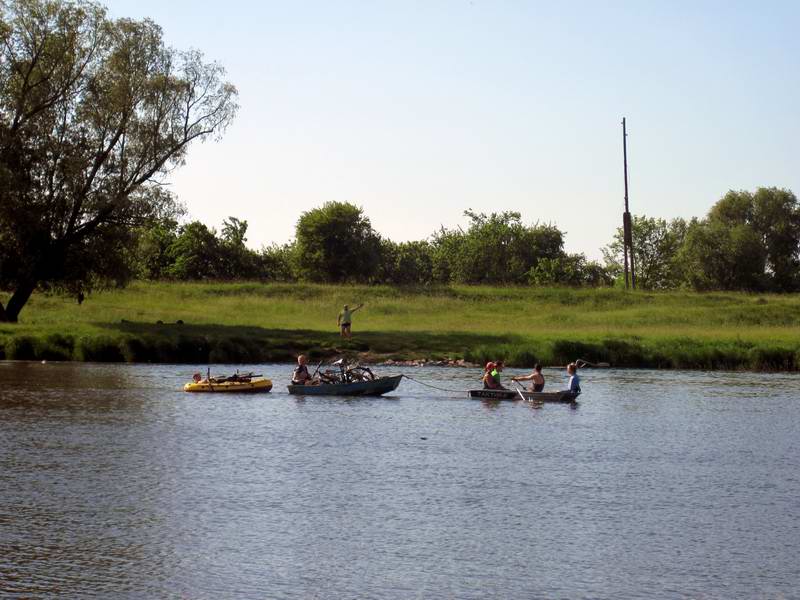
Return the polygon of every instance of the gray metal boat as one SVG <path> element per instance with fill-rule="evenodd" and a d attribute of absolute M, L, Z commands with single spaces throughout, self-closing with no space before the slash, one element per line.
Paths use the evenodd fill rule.
<path fill-rule="evenodd" d="M 568 391 L 544 392 L 519 391 L 508 389 L 476 389 L 468 392 L 470 398 L 494 400 L 521 400 L 520 393 L 527 400 L 533 402 L 544 402 L 575 403 L 579 394 Z"/>
<path fill-rule="evenodd" d="M 392 391 L 398 387 L 403 375 L 382 377 L 371 380 L 347 383 L 308 385 L 298 385 L 292 384 L 288 385 L 288 392 L 293 395 L 316 396 L 379 396 Z"/>

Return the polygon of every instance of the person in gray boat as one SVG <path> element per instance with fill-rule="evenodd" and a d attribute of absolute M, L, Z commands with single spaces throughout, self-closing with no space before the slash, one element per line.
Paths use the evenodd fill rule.
<path fill-rule="evenodd" d="M 545 379 L 541 371 L 543 367 L 538 363 L 536 363 L 533 371 L 530 375 L 524 376 L 512 377 L 512 381 L 518 382 L 523 381 L 531 381 L 530 391 L 535 392 L 539 392 L 544 391 Z"/>
<path fill-rule="evenodd" d="M 297 385 L 316 385 L 320 383 L 319 379 L 311 375 L 308 370 L 307 363 L 307 357 L 304 355 L 299 355 L 296 363 L 298 363 L 293 372 L 292 379 L 292 384 Z"/>

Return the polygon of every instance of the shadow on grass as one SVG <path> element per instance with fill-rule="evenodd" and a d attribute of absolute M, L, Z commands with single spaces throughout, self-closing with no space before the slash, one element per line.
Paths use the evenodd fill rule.
<path fill-rule="evenodd" d="M 362 354 L 368 358 L 414 359 L 469 358 L 475 360 L 482 349 L 491 354 L 510 344 L 521 344 L 523 339 L 515 337 L 457 332 L 449 333 L 436 333 L 408 331 L 358 332 L 349 340 L 342 339 L 337 332 L 266 328 L 253 326 L 154 324 L 135 322 L 123 322 L 118 324 L 98 323 L 94 325 L 110 332 L 108 338 L 101 336 L 75 346 L 78 360 L 104 360 L 136 362 L 239 363 L 294 361 L 298 354 L 304 353 L 317 360 L 343 354 Z"/>
<path fill-rule="evenodd" d="M 67 334 L 22 335 L 5 338 L 0 349 L 0 358 L 27 360 L 73 360 L 82 361 L 202 364 L 231 363 L 293 362 L 298 354 L 305 353 L 314 361 L 341 355 L 358 355 L 363 360 L 462 359 L 479 364 L 502 357 L 508 366 L 529 367 L 538 362 L 547 365 L 563 365 L 578 358 L 594 362 L 606 362 L 617 367 L 707 369 L 746 369 L 758 371 L 797 371 L 800 367 L 800 347 L 796 344 L 786 345 L 769 341 L 669 339 L 610 338 L 582 341 L 571 339 L 533 339 L 515 335 L 497 335 L 455 332 L 434 333 L 421 331 L 357 331 L 353 339 L 343 340 L 337 333 L 314 330 L 277 329 L 249 326 L 157 324 L 125 321 L 117 324 L 94 323 L 101 333 L 79 336 Z"/>

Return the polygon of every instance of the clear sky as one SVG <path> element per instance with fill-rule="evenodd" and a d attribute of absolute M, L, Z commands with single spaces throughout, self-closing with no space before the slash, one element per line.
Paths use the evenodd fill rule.
<path fill-rule="evenodd" d="M 221 142 L 194 146 L 185 167 L 173 177 L 173 188 L 193 217 L 217 228 L 228 214 L 248 220 L 250 246 L 289 241 L 300 213 L 334 199 L 362 205 L 378 232 L 395 240 L 423 239 L 440 227 L 464 224 L 463 209 L 521 211 L 524 221 L 553 223 L 566 232 L 567 249 L 597 258 L 621 221 L 623 198 L 621 117 L 628 117 L 631 212 L 666 218 L 700 216 L 728 190 L 777 185 L 800 192 L 800 1 L 785 2 L 656 2 L 366 1 L 272 2 L 177 0 L 109 0 L 111 16 L 150 17 L 163 27 L 167 43 L 180 49 L 195 48 L 224 65 L 240 93 L 240 114 Z"/>

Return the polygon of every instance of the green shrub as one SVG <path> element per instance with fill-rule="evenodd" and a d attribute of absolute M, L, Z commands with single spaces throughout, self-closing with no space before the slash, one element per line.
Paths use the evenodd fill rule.
<path fill-rule="evenodd" d="M 641 367 L 654 366 L 648 355 L 648 353 L 639 340 L 606 339 L 602 341 L 602 347 L 603 361 L 617 366 L 634 367 Z"/>
<path fill-rule="evenodd" d="M 125 362 L 136 363 L 144 363 L 157 362 L 158 358 L 155 341 L 150 338 L 139 338 L 129 337 L 124 339 L 120 343 L 120 348 Z"/>
<path fill-rule="evenodd" d="M 478 345 L 472 348 L 468 348 L 464 350 L 464 356 L 467 361 L 478 364 L 483 365 L 488 362 L 496 360 L 503 357 L 505 349 L 498 346 L 490 345 Z"/>
<path fill-rule="evenodd" d="M 29 336 L 17 336 L 12 338 L 6 343 L 5 350 L 7 360 L 36 360 L 36 339 Z"/>
<path fill-rule="evenodd" d="M 250 338 L 233 337 L 235 338 L 223 338 L 216 341 L 211 348 L 207 360 L 212 363 L 219 363 L 238 364 L 260 362 L 263 353 L 258 343 Z"/>
<path fill-rule="evenodd" d="M 755 347 L 750 350 L 749 355 L 749 368 L 756 370 L 785 371 L 792 371 L 797 369 L 797 364 L 795 358 L 795 352 L 791 349 L 783 347 Z"/>
<path fill-rule="evenodd" d="M 176 346 L 176 362 L 195 364 L 204 363 L 208 362 L 211 349 L 207 339 L 203 337 L 189 336 L 180 335 L 178 338 Z"/>
<path fill-rule="evenodd" d="M 552 354 L 551 359 L 555 364 L 564 365 L 574 361 L 578 359 L 582 359 L 593 363 L 602 362 L 608 362 L 608 358 L 606 353 L 600 345 L 593 343 L 589 343 L 570 340 L 555 340 L 552 345 Z"/>
<path fill-rule="evenodd" d="M 123 362 L 125 358 L 121 349 L 119 340 L 106 336 L 99 336 L 93 337 L 85 336 L 78 339 L 75 346 L 75 354 L 78 360 L 84 361 L 101 362 Z"/>
<path fill-rule="evenodd" d="M 506 361 L 509 366 L 532 368 L 534 364 L 541 361 L 540 357 L 532 346 L 520 344 L 511 347 L 507 356 Z"/>
<path fill-rule="evenodd" d="M 68 361 L 72 359 L 74 348 L 74 338 L 60 334 L 52 334 L 42 339 L 37 339 L 35 343 L 36 360 L 55 360 Z"/>

